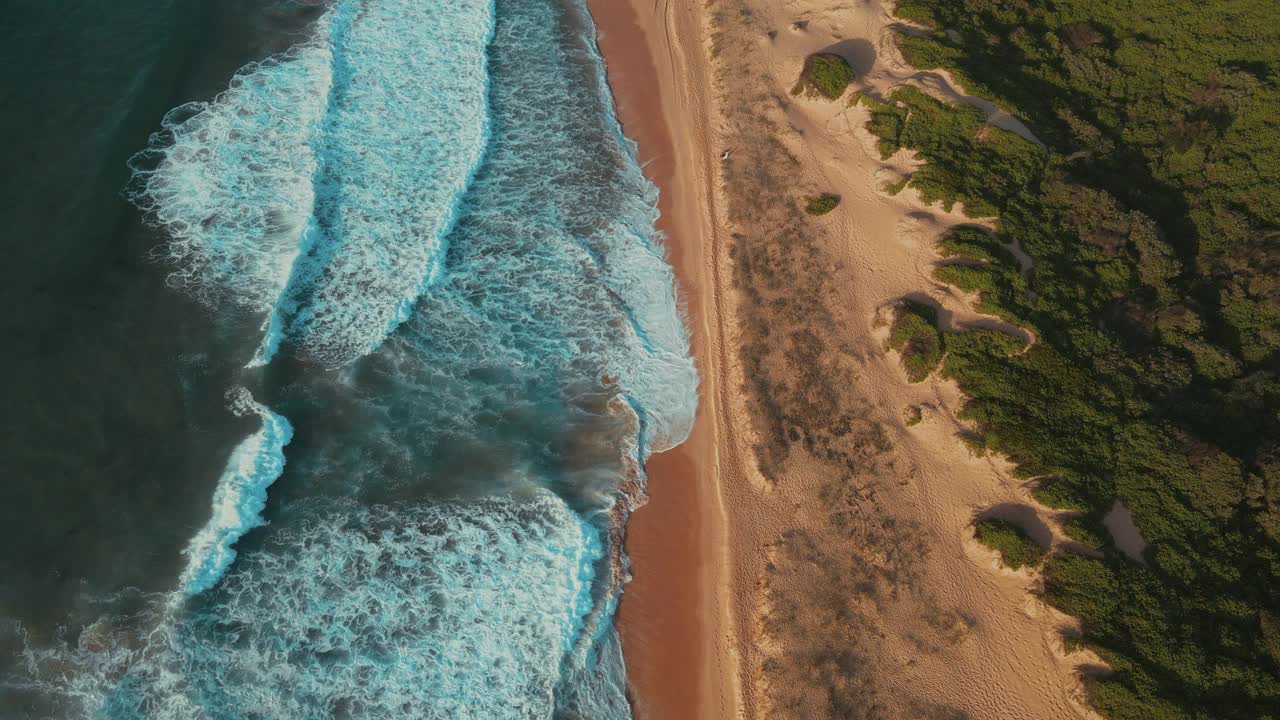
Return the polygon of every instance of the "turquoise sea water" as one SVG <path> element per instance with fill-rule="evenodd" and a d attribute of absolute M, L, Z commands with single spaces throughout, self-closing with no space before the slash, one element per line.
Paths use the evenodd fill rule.
<path fill-rule="evenodd" d="M 255 6 L 241 16 L 175 2 L 138 50 L 151 76 L 165 72 L 164 49 L 185 22 L 188 42 L 211 24 L 240 42 L 214 42 L 179 71 L 173 108 L 152 117 L 152 137 L 117 131 L 99 154 L 109 177 L 116 145 L 137 141 L 118 187 L 134 208 L 116 208 L 130 272 L 114 279 L 134 301 L 106 300 L 92 310 L 112 329 L 95 346 L 97 364 L 70 357 L 22 366 L 34 381 L 80 385 L 124 379 L 156 402 L 132 404 L 118 387 L 89 401 L 52 402 L 46 414 L 78 418 L 125 402 L 132 432 L 52 439 L 23 427 L 37 447 L 11 461 L 33 508 L 16 525 L 52 524 L 31 556 L 3 558 L 29 590 L 4 593 L 7 651 L 0 702 L 15 717 L 204 718 L 617 718 L 629 716 L 613 613 L 627 572 L 620 545 L 622 523 L 643 491 L 643 459 L 684 440 L 693 419 L 697 380 L 661 242 L 654 229 L 656 199 L 615 119 L 589 17 L 581 0 L 340 0 Z M 59 484 L 106 482 L 64 512 L 37 476 L 43 459 L 65 454 Z M 140 522 L 74 526 L 107 503 Z M 108 451 L 105 467 L 89 456 L 112 437 L 137 448 Z M 45 285 L 74 287 L 65 267 L 55 266 Z M 131 469 L 116 463 L 150 454 L 160 459 Z"/>

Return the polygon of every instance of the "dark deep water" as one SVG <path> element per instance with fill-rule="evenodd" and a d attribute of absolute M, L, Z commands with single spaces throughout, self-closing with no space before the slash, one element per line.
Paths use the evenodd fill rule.
<path fill-rule="evenodd" d="M 0 36 L 5 66 L 3 272 L 3 494 L 0 498 L 0 718 L 447 718 L 626 717 L 620 658 L 610 619 L 624 573 L 616 531 L 641 483 L 644 456 L 682 441 L 692 420 L 696 380 L 654 221 L 654 197 L 614 119 L 589 19 L 579 0 L 416 0 L 11 2 Z"/>

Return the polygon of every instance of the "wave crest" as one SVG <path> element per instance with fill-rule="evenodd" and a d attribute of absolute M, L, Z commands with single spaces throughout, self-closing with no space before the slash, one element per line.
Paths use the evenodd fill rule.
<path fill-rule="evenodd" d="M 241 69 L 225 92 L 210 102 L 185 105 L 170 112 L 149 148 L 130 162 L 136 176 L 130 198 L 171 236 L 159 253 L 175 266 L 169 281 L 210 303 L 230 301 L 244 309 L 268 314 L 267 335 L 254 362 L 266 363 L 283 340 L 317 362 L 336 367 L 371 351 L 406 318 L 416 299 L 441 273 L 446 237 L 455 220 L 458 200 L 480 161 L 488 132 L 486 51 L 494 23 L 492 1 L 340 0 L 316 22 L 312 39 L 282 55 Z"/>
<path fill-rule="evenodd" d="M 255 401 L 247 390 L 241 388 L 232 393 L 232 410 L 239 415 L 256 414 L 261 420 L 261 428 L 237 445 L 216 485 L 212 499 L 212 512 L 209 521 L 191 540 L 185 552 L 189 561 L 180 579 L 180 585 L 184 594 L 200 594 L 215 585 L 237 556 L 233 545 L 248 531 L 262 524 L 261 514 L 266 505 L 268 487 L 282 474 L 285 463 L 284 447 L 292 440 L 293 428 L 287 419 Z"/>
<path fill-rule="evenodd" d="M 603 552 L 596 532 L 553 495 L 541 490 L 531 498 L 406 508 L 313 505 L 310 519 L 278 533 L 263 549 L 245 553 L 221 585 L 178 608 L 170 607 L 149 631 L 137 627 L 146 623 L 104 620 L 83 632 L 77 645 L 29 653 L 29 666 L 59 674 L 74 668 L 71 687 L 58 683 L 58 691 L 93 717 L 165 720 L 248 717 L 278 720 L 343 717 L 352 720 L 519 720 L 551 717 L 564 665 L 587 662 L 574 648 L 589 609 L 594 564 Z M 143 636 L 120 637 L 128 626 Z"/>

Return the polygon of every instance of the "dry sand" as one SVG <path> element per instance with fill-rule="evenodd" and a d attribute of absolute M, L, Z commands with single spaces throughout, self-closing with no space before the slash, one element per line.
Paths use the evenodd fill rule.
<path fill-rule="evenodd" d="M 972 540 L 972 520 L 985 514 L 1019 519 L 1045 544 L 1064 543 L 1051 512 L 1038 505 L 1001 459 L 975 456 L 959 441 L 961 397 L 955 385 L 935 378 L 909 385 L 894 353 L 885 351 L 882 317 L 903 296 L 932 302 L 947 327 L 1000 324 L 973 311 L 970 298 L 931 279 L 937 237 L 965 218 L 923 204 L 911 189 L 891 198 L 878 189 L 917 165 L 905 151 L 882 163 L 861 107 L 789 95 L 807 54 L 838 51 L 859 73 L 854 89 L 881 95 L 897 84 L 912 83 L 948 100 L 977 103 L 992 114 L 992 122 L 1029 135 L 1015 120 L 956 91 L 946 75 L 916 72 L 903 64 L 893 44 L 889 6 L 870 0 L 591 0 L 622 122 L 662 194 L 662 220 L 688 312 L 702 379 L 700 416 L 690 442 L 649 462 L 651 503 L 633 515 L 627 534 L 635 579 L 627 587 L 618 616 L 638 720 L 697 718 L 1091 718 L 1082 704 L 1078 672 L 1098 666 L 1091 654 L 1064 654 L 1061 635 L 1073 622 L 1035 599 L 1035 574 L 1002 570 L 991 553 Z M 804 196 L 824 191 L 843 196 L 838 210 L 812 219 L 798 209 Z M 910 409 L 920 408 L 922 423 L 907 426 Z"/>

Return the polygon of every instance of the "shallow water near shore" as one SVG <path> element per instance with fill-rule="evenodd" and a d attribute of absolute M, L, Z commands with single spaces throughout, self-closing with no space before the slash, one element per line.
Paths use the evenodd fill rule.
<path fill-rule="evenodd" d="M 218 21 L 224 9 L 172 3 L 155 8 L 154 48 L 168 48 L 176 25 L 232 23 L 249 54 L 209 47 L 121 113 L 132 118 L 91 153 L 108 181 L 84 194 L 118 230 L 94 234 L 78 226 L 57 230 L 67 258 L 91 248 L 117 263 L 49 262 L 38 280 L 8 292 L 80 294 L 6 323 L 24 419 L 6 419 L 15 444 L 7 533 L 31 532 L 33 552 L 6 556 L 5 629 L 0 696 L 23 717 L 192 718 L 612 718 L 629 716 L 612 614 L 626 573 L 619 528 L 643 490 L 643 459 L 684 440 L 694 415 L 696 377 L 660 239 L 653 229 L 656 199 L 615 119 L 590 19 L 579 0 L 452 0 L 434 5 L 392 0 L 340 0 L 329 4 L 281 2 Z M 128 35 L 156 77 L 173 58 Z M 67 343 L 46 327 L 59 319 L 80 343 Z M 108 19 L 136 29 L 138 13 L 121 10 Z"/>

